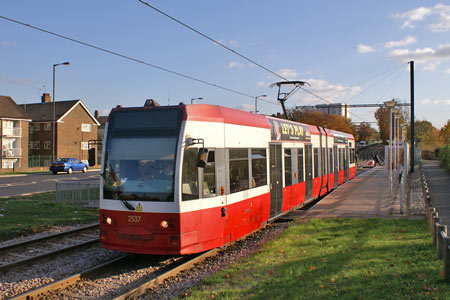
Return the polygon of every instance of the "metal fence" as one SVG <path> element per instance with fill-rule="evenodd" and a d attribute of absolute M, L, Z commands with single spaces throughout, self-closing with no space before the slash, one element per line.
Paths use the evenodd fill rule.
<path fill-rule="evenodd" d="M 99 207 L 99 183 L 68 182 L 56 182 L 56 202 L 62 204 L 86 207 Z"/>

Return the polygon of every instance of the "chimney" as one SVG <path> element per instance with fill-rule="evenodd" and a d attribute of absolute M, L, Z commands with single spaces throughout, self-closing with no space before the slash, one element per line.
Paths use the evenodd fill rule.
<path fill-rule="evenodd" d="M 41 103 L 47 103 L 51 102 L 51 97 L 49 93 L 43 93 L 41 100 Z"/>
<path fill-rule="evenodd" d="M 95 110 L 94 115 L 95 119 L 98 120 L 99 116 L 99 111 L 97 110 Z"/>

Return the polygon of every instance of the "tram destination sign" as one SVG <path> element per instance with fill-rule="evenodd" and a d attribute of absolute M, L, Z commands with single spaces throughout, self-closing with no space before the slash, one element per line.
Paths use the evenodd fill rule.
<path fill-rule="evenodd" d="M 271 128 L 271 136 L 272 140 L 305 141 L 311 141 L 311 134 L 308 126 L 303 124 L 275 119 L 268 118 Z"/>
<path fill-rule="evenodd" d="M 348 137 L 345 135 L 343 135 L 334 131 L 333 132 L 334 138 L 334 142 L 337 143 L 344 143 L 344 144 L 348 143 Z"/>

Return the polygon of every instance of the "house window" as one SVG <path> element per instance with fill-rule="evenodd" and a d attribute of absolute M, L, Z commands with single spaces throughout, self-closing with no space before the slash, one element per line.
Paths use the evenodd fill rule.
<path fill-rule="evenodd" d="M 51 131 L 52 127 L 52 123 L 44 123 L 44 131 Z"/>
<path fill-rule="evenodd" d="M 33 149 L 33 142 L 31 141 L 28 142 L 28 147 L 29 149 Z"/>
<path fill-rule="evenodd" d="M 82 124 L 81 129 L 82 132 L 91 132 L 91 128 L 92 128 L 91 124 Z"/>
<path fill-rule="evenodd" d="M 88 142 L 81 142 L 81 150 L 89 150 L 88 146 Z"/>
<path fill-rule="evenodd" d="M 51 141 L 44 141 L 44 149 L 50 149 L 51 145 Z"/>
<path fill-rule="evenodd" d="M 33 126 L 33 131 L 40 131 L 40 123 L 34 123 Z"/>
<path fill-rule="evenodd" d="M 33 141 L 33 149 L 40 149 L 40 141 Z"/>

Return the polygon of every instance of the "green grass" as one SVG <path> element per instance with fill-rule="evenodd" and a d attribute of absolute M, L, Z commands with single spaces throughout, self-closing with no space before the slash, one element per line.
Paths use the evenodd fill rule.
<path fill-rule="evenodd" d="M 10 198 L 4 199 L 0 199 L 0 233 L 0 240 L 5 240 L 20 236 L 43 231 L 54 226 L 61 225 L 81 224 L 98 221 L 98 208 L 88 208 L 72 206 L 55 203 L 55 192 L 32 195 L 18 199 Z"/>
<path fill-rule="evenodd" d="M 185 298 L 192 299 L 353 299 L 450 299 L 450 284 L 445 283 L 442 278 L 443 262 L 435 260 L 435 249 L 432 244 L 426 221 L 422 220 L 349 219 L 331 219 L 321 220 L 317 219 L 303 224 L 292 225 L 283 235 L 265 245 L 249 258 L 236 262 L 226 269 L 207 279 L 200 285 L 192 289 Z"/>

